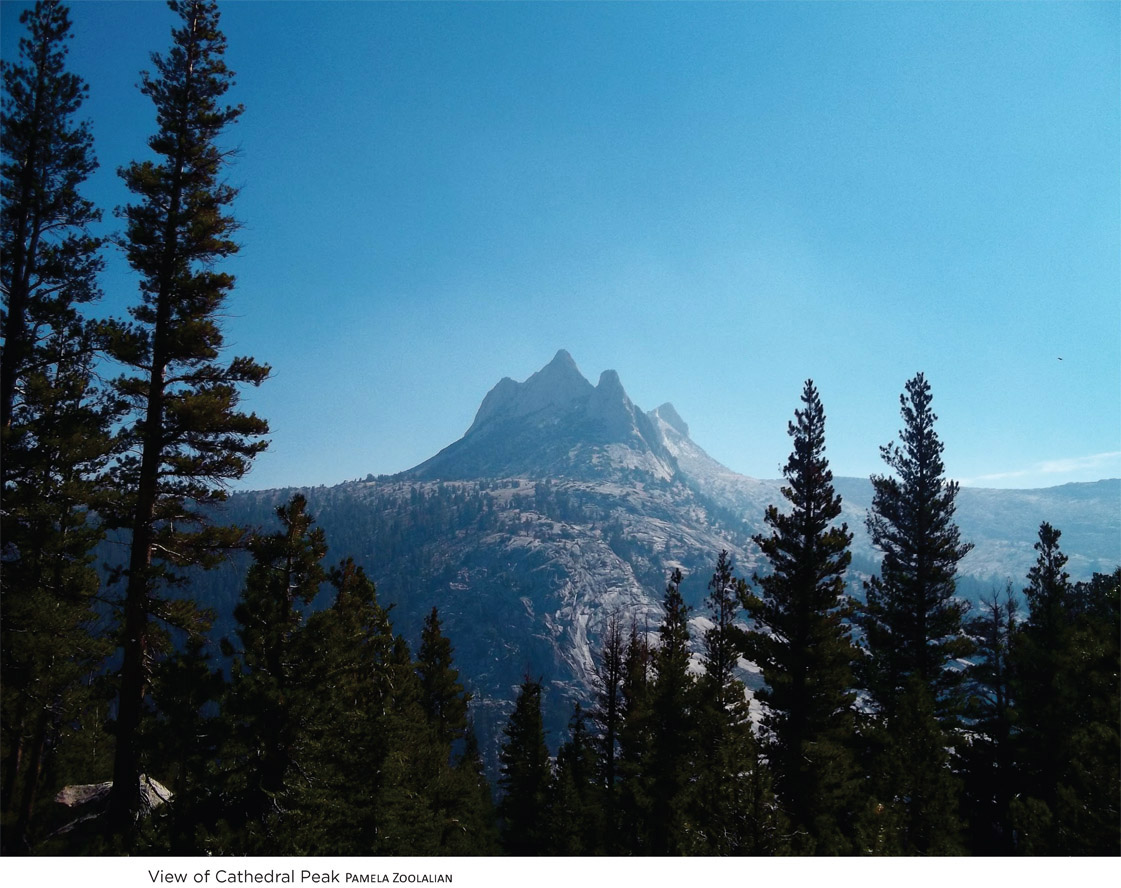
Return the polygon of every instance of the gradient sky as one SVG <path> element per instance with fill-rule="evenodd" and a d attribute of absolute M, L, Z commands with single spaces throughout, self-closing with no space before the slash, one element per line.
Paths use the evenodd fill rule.
<path fill-rule="evenodd" d="M 240 152 L 228 178 L 244 188 L 236 204 L 244 250 L 224 267 L 239 278 L 225 327 L 230 350 L 272 364 L 274 377 L 245 402 L 270 421 L 272 445 L 240 487 L 325 484 L 414 466 L 463 434 L 486 392 L 504 375 L 523 380 L 565 347 L 593 383 L 603 369 L 616 369 L 633 400 L 647 410 L 671 400 L 710 455 L 744 474 L 777 478 L 791 446 L 786 431 L 806 377 L 815 379 L 827 411 L 827 453 L 838 476 L 882 472 L 878 448 L 897 437 L 902 385 L 920 369 L 931 381 L 949 475 L 975 486 L 1032 487 L 1121 475 L 1121 10 L 1117 3 L 355 3 L 350 2 L 228 2 L 222 18 L 244 114 L 225 139 Z M 91 85 L 87 105 L 101 167 L 86 192 L 106 209 L 106 232 L 120 229 L 110 210 L 129 199 L 114 171 L 146 154 L 155 114 L 135 85 L 151 51 L 166 51 L 174 18 L 161 2 L 78 2 L 69 66 Z M 102 311 L 119 315 L 138 298 L 135 277 L 113 257 Z M 22 3 L 2 2 L 2 57 L 15 59 Z"/>

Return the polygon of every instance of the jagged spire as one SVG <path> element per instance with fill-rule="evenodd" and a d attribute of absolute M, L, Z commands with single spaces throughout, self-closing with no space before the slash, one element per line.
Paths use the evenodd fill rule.
<path fill-rule="evenodd" d="M 687 424 L 681 417 L 671 403 L 667 402 L 654 409 L 653 413 L 667 424 L 685 437 L 689 437 L 689 428 Z"/>
<path fill-rule="evenodd" d="M 504 377 L 486 396 L 464 437 L 406 474 L 410 476 L 442 479 L 520 475 L 530 477 L 602 475 L 613 466 L 648 472 L 662 478 L 670 478 L 676 470 L 658 432 L 648 417 L 631 402 L 616 371 L 605 370 L 595 387 L 583 376 L 569 352 L 561 348 L 551 361 L 523 382 Z M 613 448 L 608 458 L 603 459 L 607 447 Z"/>

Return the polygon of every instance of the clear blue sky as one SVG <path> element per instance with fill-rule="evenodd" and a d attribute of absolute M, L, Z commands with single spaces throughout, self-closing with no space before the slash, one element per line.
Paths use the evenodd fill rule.
<path fill-rule="evenodd" d="M 743 474 L 776 478 L 790 448 L 786 430 L 806 377 L 815 378 L 826 407 L 828 455 L 840 476 L 882 471 L 878 448 L 898 436 L 898 393 L 918 369 L 931 380 L 949 474 L 972 485 L 1031 487 L 1121 475 L 1121 24 L 1118 3 L 438 4 L 239 2 L 222 7 L 237 100 L 247 109 L 226 140 L 241 151 L 229 178 L 244 188 L 236 204 L 244 250 L 225 266 L 239 278 L 226 327 L 231 350 L 272 364 L 274 376 L 246 402 L 272 423 L 271 444 L 242 487 L 324 484 L 412 467 L 462 435 L 484 395 L 503 375 L 523 380 L 565 347 L 593 383 L 605 368 L 617 369 L 634 402 L 647 409 L 671 400 L 711 455 Z M 128 200 L 114 170 L 145 155 L 154 113 L 135 85 L 151 51 L 165 51 L 173 18 L 163 3 L 75 3 L 71 68 L 86 78 L 100 169 L 87 193 L 108 209 Z M 105 279 L 104 311 L 121 314 L 136 299 L 136 281 L 118 259 Z M 1 3 L 3 58 L 14 59 L 21 3 Z"/>

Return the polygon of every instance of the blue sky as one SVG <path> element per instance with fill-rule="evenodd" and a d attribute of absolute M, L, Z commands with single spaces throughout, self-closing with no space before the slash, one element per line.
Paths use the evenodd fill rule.
<path fill-rule="evenodd" d="M 231 354 L 249 354 L 273 366 L 273 378 L 245 402 L 272 423 L 271 445 L 241 487 L 324 484 L 412 467 L 462 435 L 487 391 L 504 375 L 523 380 L 565 347 L 593 383 L 603 369 L 616 369 L 633 400 L 647 410 L 671 400 L 709 454 L 743 474 L 776 478 L 791 446 L 785 431 L 806 377 L 815 379 L 827 411 L 827 448 L 835 474 L 880 472 L 879 446 L 897 438 L 902 385 L 919 369 L 931 380 L 949 475 L 976 486 L 1029 487 L 1121 476 L 1121 7 L 1117 3 L 353 3 L 349 2 L 228 2 L 222 15 L 244 114 L 225 139 L 240 152 L 228 178 L 239 186 L 242 252 L 225 266 L 239 278 L 225 327 Z M 162 2 L 78 2 L 69 64 L 91 85 L 87 105 L 102 166 L 86 190 L 107 212 L 129 200 L 114 170 L 145 155 L 155 116 L 135 84 L 150 52 L 166 50 L 173 18 Z M 120 314 L 138 298 L 133 275 L 115 258 L 105 278 L 104 312 Z M 22 2 L 0 2 L 2 57 L 14 59 Z"/>

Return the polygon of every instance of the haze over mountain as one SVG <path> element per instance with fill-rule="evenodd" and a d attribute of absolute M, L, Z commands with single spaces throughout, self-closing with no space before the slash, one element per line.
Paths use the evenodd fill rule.
<path fill-rule="evenodd" d="M 702 605 L 718 552 L 730 551 L 742 577 L 762 567 L 750 535 L 764 531 L 763 512 L 772 502 L 782 508 L 781 481 L 745 477 L 716 462 L 690 437 L 688 425 L 671 403 L 645 413 L 630 400 L 617 373 L 607 369 L 593 386 L 564 350 L 522 383 L 505 377 L 487 394 L 464 436 L 408 472 L 306 490 L 310 509 L 326 532 L 332 561 L 351 555 L 375 578 L 381 601 L 393 604 L 394 625 L 415 645 L 423 618 L 435 605 L 456 648 L 457 664 L 475 694 L 474 716 L 486 749 L 493 756 L 517 686 L 526 675 L 546 681 L 546 719 L 554 741 L 561 737 L 573 702 L 594 700 L 594 667 L 602 633 L 611 617 L 653 633 L 661 619 L 660 603 L 668 573 L 679 567 L 685 575 L 682 591 L 694 611 L 694 635 L 698 640 L 706 622 Z M 1019 590 L 1034 559 L 1033 543 L 1041 520 L 1059 526 L 1072 577 L 1080 579 L 1121 564 L 1121 481 L 1114 480 L 1037 490 L 960 490 L 957 516 L 964 538 L 976 544 L 961 566 L 960 594 L 972 599 L 1009 581 Z M 855 534 L 850 586 L 854 595 L 877 561 L 863 524 L 873 493 L 867 478 L 839 478 L 834 482 L 844 501 L 843 518 Z M 294 491 L 285 489 L 236 494 L 227 506 L 228 519 L 270 529 L 272 510 Z M 210 589 L 219 613 L 229 614 L 238 594 L 240 566 L 231 565 Z"/>

